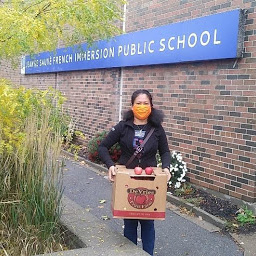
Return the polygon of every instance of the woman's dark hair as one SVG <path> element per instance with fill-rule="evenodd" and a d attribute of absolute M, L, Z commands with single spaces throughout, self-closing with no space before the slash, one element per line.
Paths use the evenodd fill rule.
<path fill-rule="evenodd" d="M 151 106 L 152 107 L 153 107 L 152 96 L 148 90 L 142 89 L 138 89 L 140 90 L 137 90 L 133 93 L 131 97 L 131 102 L 133 106 L 135 100 L 140 94 L 144 94 L 147 95 L 148 98 L 150 102 Z"/>
<path fill-rule="evenodd" d="M 149 98 L 151 106 L 151 113 L 149 117 L 148 118 L 148 122 L 152 124 L 154 126 L 158 126 L 163 122 L 164 114 L 162 110 L 155 109 L 153 106 L 152 96 L 148 90 L 143 89 L 139 89 L 134 92 L 131 97 L 131 101 L 132 105 L 133 105 L 136 98 L 141 94 L 145 94 Z M 124 121 L 133 120 L 134 116 L 133 111 L 131 110 L 127 110 L 123 115 L 123 119 Z"/>

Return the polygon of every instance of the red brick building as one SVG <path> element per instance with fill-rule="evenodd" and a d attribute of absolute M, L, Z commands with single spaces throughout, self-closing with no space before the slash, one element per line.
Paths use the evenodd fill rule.
<path fill-rule="evenodd" d="M 28 87 L 46 88 L 52 86 L 60 90 L 67 98 L 66 107 L 76 122 L 77 128 L 89 136 L 93 136 L 96 132 L 110 129 L 119 119 L 121 110 L 126 110 L 130 105 L 130 97 L 132 92 L 139 88 L 145 88 L 152 92 L 155 107 L 162 109 L 166 116 L 164 126 L 169 142 L 170 149 L 180 151 L 183 155 L 189 170 L 189 180 L 193 183 L 251 203 L 256 202 L 256 40 L 256 0 L 140 0 L 128 0 L 126 8 L 125 29 L 127 33 L 192 19 L 239 8 L 246 10 L 244 45 L 244 50 L 242 58 L 183 63 L 130 67 L 76 71 L 28 75 L 23 75 L 2 62 L 0 68 L 0 75 Z"/>

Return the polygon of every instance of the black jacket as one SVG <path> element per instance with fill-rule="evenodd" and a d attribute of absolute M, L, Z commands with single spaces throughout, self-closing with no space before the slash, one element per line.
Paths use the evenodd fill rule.
<path fill-rule="evenodd" d="M 121 149 L 121 156 L 118 163 L 124 166 L 130 158 L 134 154 L 133 141 L 135 135 L 135 131 L 133 121 L 129 120 L 127 121 L 121 121 L 115 126 L 111 130 L 105 139 L 101 143 L 98 149 L 99 155 L 102 161 L 106 164 L 107 168 L 113 165 L 115 165 L 110 156 L 108 151 L 115 143 L 119 142 Z M 156 126 L 154 132 L 146 143 L 144 147 L 144 152 L 141 157 L 140 164 L 137 156 L 128 168 L 135 168 L 136 166 L 140 166 L 143 168 L 150 166 L 155 167 L 157 166 L 156 155 L 158 149 L 161 158 L 162 164 L 162 168 L 169 167 L 171 158 L 166 136 L 165 132 L 162 126 Z M 153 124 L 149 123 L 146 127 L 146 131 L 145 138 L 150 130 Z"/>

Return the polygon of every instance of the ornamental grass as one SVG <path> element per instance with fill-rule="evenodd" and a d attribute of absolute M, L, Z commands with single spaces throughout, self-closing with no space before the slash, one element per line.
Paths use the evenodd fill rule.
<path fill-rule="evenodd" d="M 34 92 L 33 90 L 17 89 L 11 87 L 4 82 L 0 86 L 0 102 L 1 106 L 0 115 L 0 256 L 17 255 L 25 256 L 38 254 L 46 252 L 50 252 L 63 249 L 60 227 L 60 218 L 62 210 L 61 202 L 62 192 L 62 164 L 59 160 L 64 126 L 60 109 L 52 100 L 56 100 L 53 92 Z"/>

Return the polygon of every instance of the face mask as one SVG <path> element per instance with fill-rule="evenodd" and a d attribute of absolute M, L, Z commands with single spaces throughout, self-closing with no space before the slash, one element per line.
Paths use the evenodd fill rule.
<path fill-rule="evenodd" d="M 132 108 L 133 113 L 136 118 L 142 120 L 143 120 L 147 119 L 151 112 L 151 106 L 149 105 L 145 105 L 142 104 L 138 105 L 134 105 Z"/>

